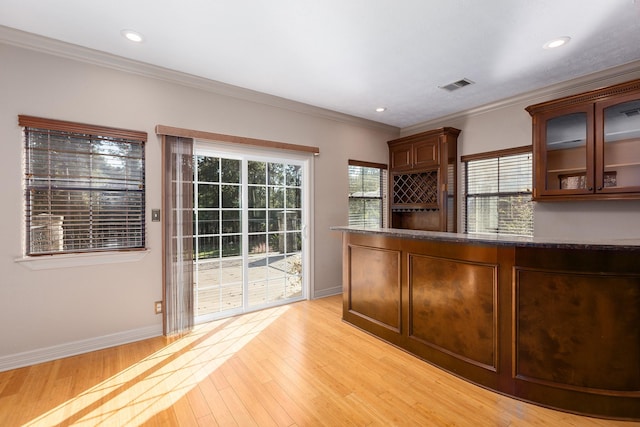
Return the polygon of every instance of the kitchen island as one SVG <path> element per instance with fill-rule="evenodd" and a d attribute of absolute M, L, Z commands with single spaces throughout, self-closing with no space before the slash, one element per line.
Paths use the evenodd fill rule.
<path fill-rule="evenodd" d="M 608 418 L 640 420 L 640 238 L 593 242 L 478 235 L 396 229 L 364 229 L 352 227 L 331 227 L 343 234 L 343 320 L 462 378 L 500 393 L 545 406 L 576 413 Z"/>

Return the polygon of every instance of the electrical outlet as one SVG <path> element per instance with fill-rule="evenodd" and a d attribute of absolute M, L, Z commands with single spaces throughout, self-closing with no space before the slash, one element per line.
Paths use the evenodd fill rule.
<path fill-rule="evenodd" d="M 159 301 L 155 302 L 155 314 L 161 314 L 162 312 L 162 301 Z"/>

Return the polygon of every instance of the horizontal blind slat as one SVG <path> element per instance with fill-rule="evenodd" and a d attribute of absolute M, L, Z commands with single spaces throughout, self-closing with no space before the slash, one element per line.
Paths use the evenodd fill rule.
<path fill-rule="evenodd" d="M 143 248 L 145 239 L 144 148 L 147 133 L 114 130 L 107 128 L 80 125 L 75 129 L 70 122 L 54 123 L 50 130 L 45 127 L 46 121 L 33 120 L 21 116 L 21 123 L 25 127 L 25 208 L 28 242 L 28 254 L 89 252 L 94 250 Z M 26 124 L 34 124 L 39 128 L 30 128 Z"/>
<path fill-rule="evenodd" d="M 381 167 L 376 167 L 369 163 L 358 162 L 352 161 L 348 167 L 349 183 L 349 204 L 348 223 L 351 225 L 369 228 L 382 226 L 384 223 L 385 212 L 386 208 L 384 199 L 386 196 L 386 170 Z"/>
<path fill-rule="evenodd" d="M 465 192 L 464 221 L 465 231 L 472 233 L 487 233 L 529 235 L 533 235 L 533 212 L 531 198 L 532 176 L 531 153 L 522 153 L 513 155 L 497 156 L 492 158 L 472 159 L 465 162 L 464 176 L 466 185 Z"/>

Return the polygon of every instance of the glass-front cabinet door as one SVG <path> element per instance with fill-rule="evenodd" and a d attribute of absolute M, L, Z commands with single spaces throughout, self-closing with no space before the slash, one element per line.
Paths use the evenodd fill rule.
<path fill-rule="evenodd" d="M 539 141 L 543 143 L 537 145 L 538 172 L 536 176 L 536 189 L 539 195 L 586 194 L 593 192 L 594 182 L 593 139 L 593 109 L 591 105 L 584 105 L 558 111 L 551 111 L 540 115 L 536 118 L 539 122 L 537 128 Z"/>
<path fill-rule="evenodd" d="M 534 184 L 533 199 L 539 201 L 640 199 L 640 79 L 529 106 L 525 109 L 531 114 L 533 121 Z"/>
<path fill-rule="evenodd" d="M 596 103 L 596 110 L 597 123 L 596 132 L 596 168 L 595 187 L 597 192 L 606 193 L 635 192 L 640 191 L 640 93 L 633 93 L 622 98 Z"/>

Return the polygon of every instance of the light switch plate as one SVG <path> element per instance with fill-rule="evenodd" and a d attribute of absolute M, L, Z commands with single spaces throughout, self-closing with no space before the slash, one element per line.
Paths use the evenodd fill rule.
<path fill-rule="evenodd" d="M 153 222 L 159 222 L 160 220 L 160 209 L 152 209 L 152 216 L 151 218 Z"/>

